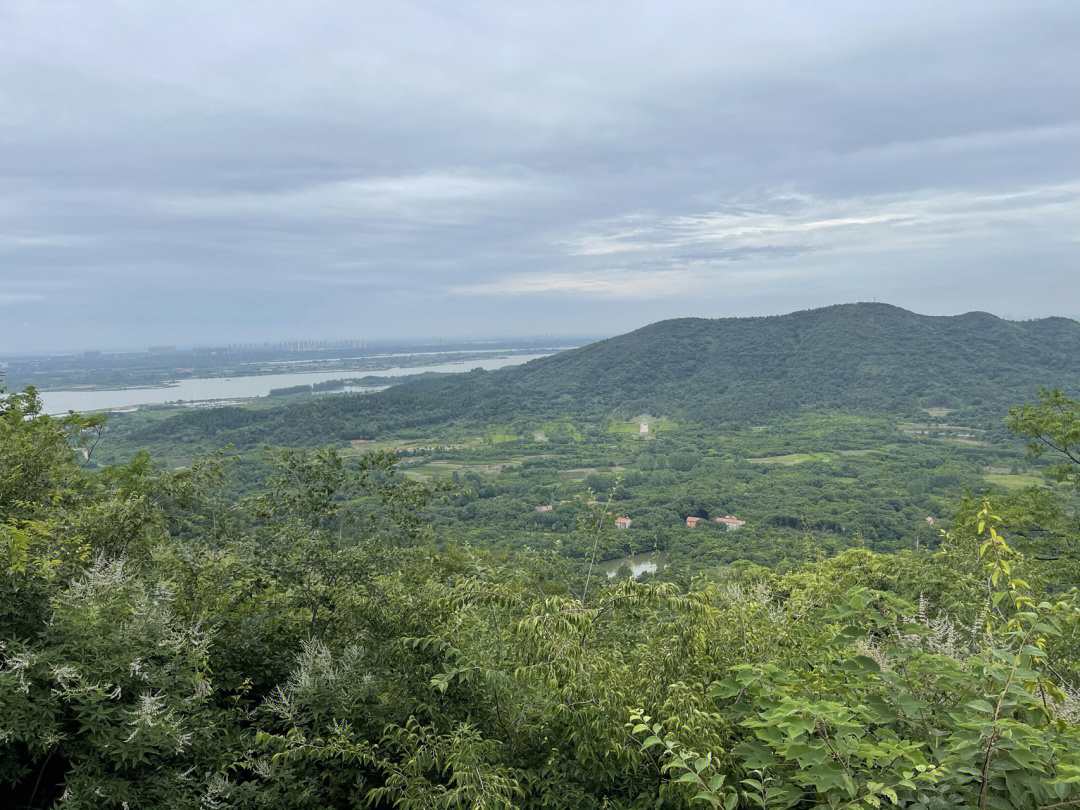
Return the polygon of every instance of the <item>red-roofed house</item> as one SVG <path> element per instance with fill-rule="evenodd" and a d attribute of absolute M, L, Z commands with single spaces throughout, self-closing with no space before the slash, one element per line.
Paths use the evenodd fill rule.
<path fill-rule="evenodd" d="M 740 529 L 746 522 L 733 516 L 728 515 L 724 517 L 717 517 L 716 522 L 722 525 L 728 531 Z"/>
<path fill-rule="evenodd" d="M 621 529 L 625 529 L 629 528 L 632 522 L 630 518 L 626 517 L 618 517 L 615 521 L 615 527 Z"/>
<path fill-rule="evenodd" d="M 701 518 L 696 516 L 688 516 L 686 519 L 686 525 L 690 528 L 696 528 L 698 524 L 701 520 Z"/>

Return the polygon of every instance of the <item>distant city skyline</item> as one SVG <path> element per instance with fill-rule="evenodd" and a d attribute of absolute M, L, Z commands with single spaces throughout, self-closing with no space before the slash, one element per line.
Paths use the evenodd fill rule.
<path fill-rule="evenodd" d="M 531 344 L 551 343 L 551 347 L 565 340 L 575 340 L 577 346 L 583 341 L 602 340 L 610 335 L 540 335 L 484 335 L 441 338 L 383 337 L 368 339 L 304 339 L 218 344 L 189 344 L 146 346 L 120 346 L 89 349 L 83 348 L 71 348 L 62 350 L 0 354 L 0 360 L 22 357 L 52 357 L 144 354 L 161 355 L 204 353 L 235 353 L 265 351 L 293 352 L 297 353 L 342 350 L 379 350 L 389 348 L 401 348 L 421 353 L 430 349 L 434 353 L 466 351 L 490 344 L 513 350 L 515 343 L 526 348 Z"/>
<path fill-rule="evenodd" d="M 199 0 L 171 7 L 141 3 L 8 0 L 0 9 L 0 356 L 91 349 L 277 342 L 297 336 L 420 339 L 441 336 L 613 335 L 666 318 L 770 315 L 846 302 L 878 300 L 930 315 L 983 310 L 1011 319 L 1080 315 L 1080 6 L 1074 2 L 857 3 L 401 3 L 379 8 L 346 2 L 223 4 Z"/>
<path fill-rule="evenodd" d="M 476 347 L 488 343 L 503 345 L 515 343 L 549 343 L 551 348 L 564 341 L 575 346 L 611 338 L 656 322 L 684 317 L 711 319 L 711 316 L 674 316 L 650 321 L 623 331 L 576 334 L 572 333 L 470 334 L 441 336 L 415 335 L 385 335 L 369 338 L 290 338 L 278 340 L 240 341 L 225 343 L 180 343 L 173 345 L 87 347 L 0 353 L 0 359 L 79 355 L 130 354 L 228 352 L 265 350 L 302 352 L 331 351 L 336 348 L 371 349 L 394 347 L 421 350 L 430 348 L 440 352 L 453 351 L 456 346 Z M 982 312 L 1004 320 L 1020 322 L 1059 317 L 1080 321 L 1072 316 L 1048 315 L 1029 317 L 1013 317 L 985 310 L 967 310 L 960 312 L 928 312 L 902 307 L 913 314 L 951 316 Z M 864 302 L 846 302 L 783 312 L 716 317 L 747 318 L 769 317 L 844 305 L 872 303 L 897 306 L 888 302 L 868 301 Z"/>

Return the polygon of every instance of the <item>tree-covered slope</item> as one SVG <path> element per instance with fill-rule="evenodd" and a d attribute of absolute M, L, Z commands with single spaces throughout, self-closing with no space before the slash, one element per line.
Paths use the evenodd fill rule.
<path fill-rule="evenodd" d="M 1080 323 L 1059 317 L 1015 323 L 984 313 L 928 317 L 883 304 L 852 304 L 769 317 L 671 320 L 513 368 L 406 383 L 375 395 L 333 397 L 276 409 L 224 409 L 186 414 L 160 422 L 136 438 L 144 440 L 221 434 L 241 445 L 253 442 L 322 443 L 363 437 L 405 428 L 456 421 L 485 423 L 556 415 L 671 414 L 706 423 L 741 422 L 800 407 L 853 409 L 911 413 L 918 407 L 949 406 L 999 415 L 1009 405 L 1052 383 L 1068 391 L 1080 390 Z"/>
<path fill-rule="evenodd" d="M 1055 382 L 1068 387 L 1080 380 L 1080 323 L 1059 318 L 1017 323 L 980 312 L 948 317 L 924 316 L 883 304 L 854 304 L 762 318 L 680 319 L 653 324 L 637 331 L 506 371 L 497 382 L 571 402 L 599 400 L 614 407 L 725 409 L 738 413 L 810 405 L 898 410 L 922 404 L 1003 405 L 1032 390 Z"/>

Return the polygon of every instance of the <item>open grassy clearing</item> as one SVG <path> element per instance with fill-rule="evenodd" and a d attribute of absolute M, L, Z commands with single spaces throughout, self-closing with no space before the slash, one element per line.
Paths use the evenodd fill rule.
<path fill-rule="evenodd" d="M 633 420 L 628 422 L 614 421 L 610 422 L 607 428 L 609 432 L 617 434 L 648 436 L 657 432 L 674 430 L 677 426 L 675 422 L 667 418 L 647 419 L 643 417 L 637 417 L 641 421 Z M 648 425 L 647 431 L 643 433 L 641 427 L 642 423 Z"/>
<path fill-rule="evenodd" d="M 482 442 L 481 437 L 471 437 L 462 441 L 450 443 L 430 438 L 392 438 L 377 440 L 352 440 L 348 443 L 353 449 L 359 452 L 378 451 L 403 452 L 412 452 L 420 449 L 433 448 L 448 450 L 465 449 L 480 446 Z"/>
<path fill-rule="evenodd" d="M 777 464 L 789 466 L 803 462 L 816 460 L 831 464 L 834 458 L 833 453 L 819 452 L 815 453 L 794 453 L 780 456 L 762 457 L 748 457 L 746 460 L 751 463 L 764 464 Z"/>
<path fill-rule="evenodd" d="M 531 431 L 535 442 L 546 442 L 553 439 L 564 440 L 580 441 L 584 438 L 579 428 L 570 421 L 545 421 Z"/>
<path fill-rule="evenodd" d="M 983 476 L 987 482 L 992 485 L 1008 489 L 1018 489 L 1027 488 L 1033 486 L 1039 486 L 1044 487 L 1048 486 L 1048 482 L 1041 476 L 1023 473 L 1015 474 L 988 473 Z"/>
<path fill-rule="evenodd" d="M 461 475 L 474 473 L 485 476 L 495 476 L 507 471 L 531 459 L 546 458 L 551 454 L 541 453 L 528 455 L 517 455 L 497 461 L 470 461 L 451 459 L 419 460 L 407 461 L 399 467 L 404 474 L 415 480 L 424 481 L 451 477 L 455 472 Z"/>
<path fill-rule="evenodd" d="M 594 467 L 580 467 L 560 471 L 557 475 L 558 479 L 565 482 L 578 481 L 583 481 L 589 475 L 598 472 L 598 468 Z"/>
<path fill-rule="evenodd" d="M 976 437 L 983 434 L 985 430 L 968 426 L 945 424 L 903 423 L 898 426 L 905 433 L 916 435 L 930 435 L 934 436 L 951 435 L 966 437 Z"/>
<path fill-rule="evenodd" d="M 937 418 L 941 418 L 951 413 L 955 412 L 956 409 L 952 409 L 944 407 L 931 407 L 923 409 L 932 417 Z"/>
<path fill-rule="evenodd" d="M 515 462 L 509 462 L 490 464 L 470 464 L 440 460 L 401 467 L 404 473 L 412 477 L 436 478 L 451 477 L 455 472 L 463 474 L 474 472 L 484 475 L 495 475 L 512 465 Z"/>
<path fill-rule="evenodd" d="M 580 430 L 573 422 L 567 421 L 546 421 L 541 423 L 539 431 L 551 438 L 567 438 L 577 441 L 583 440 L 583 435 Z"/>
<path fill-rule="evenodd" d="M 758 464 L 778 464 L 788 466 L 808 461 L 819 461 L 830 463 L 837 460 L 837 457 L 852 457 L 857 458 L 878 455 L 884 452 L 895 449 L 898 445 L 890 444 L 879 448 L 849 449 L 826 452 L 800 452 L 774 456 L 746 457 L 747 462 Z"/>
<path fill-rule="evenodd" d="M 495 475 L 502 471 L 507 465 L 500 464 L 488 465 L 471 465 L 442 461 L 401 467 L 402 474 L 413 480 L 424 482 L 452 477 L 455 472 L 461 475 L 471 472 L 476 472 L 482 475 Z"/>
<path fill-rule="evenodd" d="M 179 471 L 189 468 L 194 462 L 196 457 L 192 455 L 182 454 L 184 455 L 173 455 L 165 454 L 156 457 L 160 462 L 164 468 Z"/>
<path fill-rule="evenodd" d="M 900 424 L 900 428 L 904 433 L 920 438 L 925 438 L 938 441 L 948 441 L 971 446 L 991 446 L 993 443 L 984 438 L 985 430 L 966 426 L 954 425 Z"/>
<path fill-rule="evenodd" d="M 505 443 L 521 440 L 523 437 L 513 432 L 506 426 L 498 425 L 488 426 L 483 436 L 486 443 L 495 445 Z"/>

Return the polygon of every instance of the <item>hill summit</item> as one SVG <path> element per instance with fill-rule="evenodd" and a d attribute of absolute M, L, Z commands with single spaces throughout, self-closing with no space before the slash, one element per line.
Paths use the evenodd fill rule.
<path fill-rule="evenodd" d="M 488 375 L 487 385 L 543 396 L 571 407 L 592 401 L 629 410 L 693 410 L 710 421 L 723 412 L 735 415 L 809 405 L 897 410 L 920 406 L 1006 406 L 1031 396 L 1038 387 L 1056 385 L 1075 388 L 1080 381 L 1080 323 L 1060 317 L 1014 323 L 980 311 L 954 316 L 924 316 L 887 304 L 863 303 L 832 306 L 778 316 L 712 319 L 687 318 L 664 321 L 594 344 Z"/>
<path fill-rule="evenodd" d="M 621 335 L 514 367 L 415 380 L 372 395 L 323 397 L 278 408 L 230 409 L 183 413 L 144 429 L 141 438 L 174 438 L 194 431 L 244 445 L 270 440 L 285 444 L 323 444 L 448 422 L 484 424 L 572 415 L 600 421 L 614 414 L 627 418 L 638 413 L 664 414 L 708 424 L 752 421 L 799 408 L 855 410 L 913 414 L 920 408 L 943 407 L 966 410 L 966 418 L 999 424 L 1007 407 L 1031 399 L 1039 388 L 1055 386 L 1073 392 L 1080 390 L 1080 323 L 1060 317 L 1014 323 L 980 311 L 954 316 L 925 316 L 886 304 L 858 303 L 764 317 L 667 320 Z"/>

